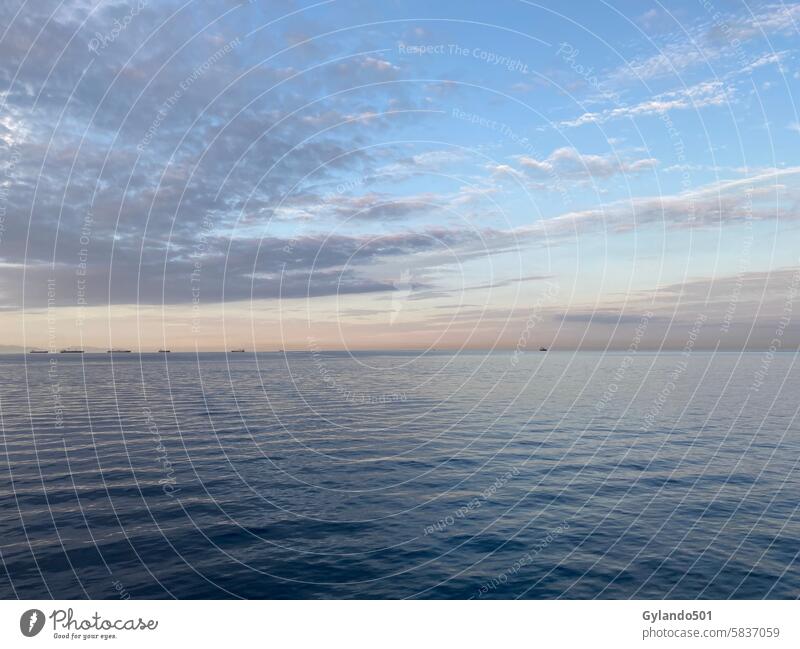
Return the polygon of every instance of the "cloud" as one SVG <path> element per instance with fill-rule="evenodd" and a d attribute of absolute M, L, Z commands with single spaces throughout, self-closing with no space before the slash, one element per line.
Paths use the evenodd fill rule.
<path fill-rule="evenodd" d="M 749 74 L 758 67 L 772 63 L 779 64 L 787 53 L 774 51 L 774 45 L 769 39 L 779 35 L 790 35 L 796 31 L 800 15 L 800 5 L 778 5 L 772 4 L 756 9 L 749 7 L 737 14 L 715 13 L 711 15 L 700 14 L 700 19 L 693 23 L 681 24 L 677 17 L 651 9 L 637 21 L 650 30 L 655 25 L 672 28 L 671 33 L 651 44 L 657 49 L 656 53 L 633 56 L 629 61 L 608 73 L 607 78 L 611 85 L 627 84 L 632 81 L 647 82 L 670 76 L 682 79 L 692 70 L 701 69 L 711 70 L 717 77 L 740 76 Z M 760 53 L 756 50 L 761 44 L 756 37 L 766 38 L 769 52 Z"/>
<path fill-rule="evenodd" d="M 553 319 L 559 322 L 579 323 L 614 326 L 636 324 L 642 322 L 643 314 L 631 314 L 610 310 L 602 310 L 601 309 L 586 312 L 580 311 L 572 311 L 554 314 Z"/>
<path fill-rule="evenodd" d="M 421 121 L 413 100 L 396 87 L 381 85 L 396 78 L 400 69 L 373 49 L 359 51 L 354 40 L 345 55 L 334 56 L 323 41 L 316 46 L 318 57 L 306 64 L 297 46 L 315 32 L 291 5 L 280 0 L 265 7 L 243 4 L 220 16 L 211 8 L 194 8 L 207 14 L 163 20 L 177 5 L 149 4 L 113 33 L 128 6 L 49 2 L 27 3 L 18 14 L 11 5 L 0 7 L 9 29 L 0 43 L 0 98 L 4 102 L 0 128 L 0 158 L 15 161 L 3 168 L 3 228 L 0 252 L 0 307 L 42 304 L 50 276 L 59 280 L 59 304 L 75 305 L 78 266 L 85 271 L 87 303 L 182 303 L 190 299 L 190 278 L 196 262 L 200 263 L 204 301 L 258 296 L 317 294 L 387 290 L 383 282 L 345 264 L 420 251 L 437 235 L 434 229 L 387 239 L 379 252 L 361 234 L 343 238 L 288 234 L 282 222 L 320 217 L 380 224 L 413 218 L 438 205 L 434 193 L 394 196 L 373 192 L 350 197 L 362 187 L 331 195 L 330 187 L 345 177 L 371 178 L 383 166 L 409 159 L 408 150 L 387 145 L 377 152 L 364 147 L 376 133 L 386 134 L 404 120 Z M 260 24 L 274 12 L 270 28 L 246 39 L 254 12 Z M 420 159 L 417 168 L 436 166 L 436 161 Z M 195 26 L 207 18 L 208 27 L 198 32 Z M 441 230 L 443 241 L 457 237 Z M 286 265 L 282 281 L 276 275 Z"/>
<path fill-rule="evenodd" d="M 358 196 L 333 196 L 328 199 L 321 209 L 332 211 L 338 219 L 353 219 L 365 221 L 387 221 L 402 220 L 423 214 L 441 206 L 440 197 L 432 193 L 428 193 L 403 197 L 396 197 L 383 194 L 370 193 Z"/>
<path fill-rule="evenodd" d="M 797 25 L 800 20 L 800 4 L 780 4 L 767 4 L 757 10 L 755 14 L 739 16 L 731 20 L 725 22 L 725 34 L 732 38 L 747 39 L 757 37 L 767 37 L 772 34 L 796 34 Z M 718 27 L 718 31 L 723 31 Z"/>
<path fill-rule="evenodd" d="M 637 23 L 641 25 L 646 29 L 651 29 L 656 26 L 662 25 L 666 22 L 667 14 L 655 8 L 651 8 L 639 16 L 636 20 Z"/>
<path fill-rule="evenodd" d="M 777 219 L 787 221 L 800 219 L 800 193 L 796 180 L 800 172 L 800 166 L 776 169 L 766 169 L 755 175 L 734 180 L 719 181 L 694 190 L 671 195 L 639 197 L 614 202 L 593 208 L 571 211 L 551 218 L 539 220 L 528 226 L 523 226 L 514 230 L 515 237 L 557 243 L 560 237 L 573 237 L 588 233 L 602 231 L 608 234 L 620 233 L 654 225 L 672 228 L 706 228 Z"/>
<path fill-rule="evenodd" d="M 362 36 L 315 37 L 322 31 L 286 2 L 227 4 L 231 11 L 219 16 L 204 4 L 164 21 L 166 13 L 181 6 L 150 3 L 111 40 L 112 21 L 124 17 L 128 4 L 44 1 L 25 4 L 17 16 L 14 4 L 0 7 L 9 29 L 0 43 L 0 158 L 16 160 L 2 169 L 4 219 L 0 252 L 0 309 L 36 308 L 47 304 L 48 280 L 54 280 L 59 306 L 121 304 L 190 304 L 196 295 L 202 303 L 286 297 L 390 293 L 398 270 L 413 267 L 438 278 L 460 263 L 546 244 L 587 232 L 618 232 L 659 223 L 675 228 L 714 226 L 754 219 L 797 218 L 796 168 L 781 169 L 672 196 L 641 197 L 573 211 L 527 226 L 492 228 L 502 187 L 461 172 L 498 146 L 512 125 L 486 133 L 477 145 L 463 122 L 451 130 L 425 129 L 434 85 L 449 93 L 456 85 L 430 76 L 412 88 L 383 46 L 393 41 L 377 25 Z M 545 186 L 552 174 L 578 183 L 652 171 L 656 159 L 582 152 L 580 147 L 561 147 L 542 158 L 530 154 L 507 159 L 493 170 Z M 723 81 L 717 80 L 579 116 L 570 126 L 722 104 L 731 96 Z M 469 292 L 538 279 L 536 275 L 466 287 Z M 749 59 L 750 70 L 782 61 L 781 52 Z M 433 227 L 429 223 L 446 220 L 463 223 L 458 227 Z M 244 38 L 266 16 L 274 23 Z M 408 141 L 410 124 L 426 142 Z M 438 141 L 442 132 L 467 145 Z M 653 74 L 660 69 L 655 62 L 644 66 Z M 469 75 L 471 62 L 455 73 Z M 105 46 L 89 49 L 92 38 Z M 780 28 L 775 19 L 760 24 Z"/>
<path fill-rule="evenodd" d="M 722 105 L 732 99 L 730 92 L 721 81 L 705 81 L 680 90 L 658 94 L 652 98 L 633 105 L 616 107 L 597 112 L 587 112 L 575 119 L 562 121 L 558 124 L 562 127 L 576 127 L 588 124 L 601 124 L 611 120 L 623 118 L 632 118 L 648 115 L 658 115 L 674 110 L 700 109 L 705 107 Z"/>
<path fill-rule="evenodd" d="M 490 230 L 449 229 L 433 226 L 422 231 L 372 235 L 309 234 L 291 238 L 271 237 L 230 238 L 210 235 L 181 246 L 145 246 L 110 240 L 93 240 L 84 267 L 74 260 L 8 265 L 0 275 L 0 298 L 5 306 L 16 309 L 24 302 L 28 308 L 40 308 L 47 304 L 49 291 L 54 290 L 57 306 L 117 304 L 188 304 L 198 300 L 204 303 L 257 299 L 317 297 L 328 295 L 382 292 L 396 290 L 390 276 L 384 279 L 376 275 L 378 265 L 397 259 L 406 267 L 412 258 L 418 266 L 454 263 L 446 251 L 459 250 L 459 261 L 490 255 L 517 245 L 513 234 Z"/>
<path fill-rule="evenodd" d="M 780 52 L 775 52 L 766 54 L 761 56 L 742 68 L 740 72 L 743 74 L 749 74 L 759 68 L 769 65 L 780 65 L 786 58 L 789 53 L 785 51 Z"/>
<path fill-rule="evenodd" d="M 576 303 L 564 308 L 551 309 L 551 320 L 558 325 L 558 335 L 552 343 L 556 347 L 595 349 L 629 349 L 633 341 L 637 341 L 637 349 L 681 349 L 692 339 L 695 349 L 765 349 L 775 342 L 777 329 L 781 329 L 780 340 L 781 349 L 794 350 L 800 343 L 800 329 L 787 325 L 786 317 L 790 314 L 800 288 L 800 266 L 711 277 L 692 277 L 682 281 L 626 293 L 624 299 L 603 298 L 593 305 Z"/>
<path fill-rule="evenodd" d="M 432 286 L 424 287 L 430 290 L 420 291 L 409 299 L 414 300 L 425 300 L 436 299 L 447 297 L 459 296 L 468 292 L 488 290 L 507 287 L 530 282 L 546 281 L 553 279 L 553 275 L 541 274 L 508 278 L 494 282 L 467 286 L 456 289 L 451 289 L 433 288 Z M 452 304 L 450 307 L 434 307 L 437 308 L 452 308 Z"/>
<path fill-rule="evenodd" d="M 657 167 L 658 161 L 653 158 L 648 158 L 633 160 L 625 160 L 614 154 L 602 155 L 581 153 L 572 147 L 563 147 L 553 151 L 546 159 L 539 160 L 530 156 L 522 155 L 516 158 L 520 168 L 527 175 L 534 178 L 540 178 L 554 175 L 562 179 L 585 180 L 603 180 L 618 175 L 636 174 Z M 503 171 L 503 166 L 495 167 L 495 171 Z"/>

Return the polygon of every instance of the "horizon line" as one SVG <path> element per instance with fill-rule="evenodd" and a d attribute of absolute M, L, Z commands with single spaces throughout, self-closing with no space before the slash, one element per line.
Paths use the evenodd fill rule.
<path fill-rule="evenodd" d="M 197 353 L 254 354 L 271 353 L 275 354 L 286 353 L 374 352 L 418 352 L 422 353 L 437 352 L 501 352 L 525 354 L 541 354 L 551 352 L 626 352 L 631 355 L 643 352 L 685 352 L 684 347 L 644 347 L 634 350 L 624 347 L 617 348 L 563 347 L 540 349 L 519 349 L 515 347 L 462 347 L 422 348 L 334 348 L 320 349 L 298 348 L 268 349 L 183 349 L 139 350 L 123 348 L 108 350 L 97 348 L 82 348 L 74 346 L 69 346 L 54 350 L 33 347 L 16 351 L 0 350 L 0 355 L 12 355 L 38 353 L 46 355 L 55 355 L 75 353 L 90 354 L 134 354 Z M 696 347 L 691 351 L 735 353 L 740 352 L 800 353 L 800 347 L 793 349 L 781 349 L 773 350 L 767 347 L 744 348 Z"/>

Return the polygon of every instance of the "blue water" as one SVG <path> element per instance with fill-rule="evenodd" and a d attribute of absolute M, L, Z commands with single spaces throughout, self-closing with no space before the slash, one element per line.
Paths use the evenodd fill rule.
<path fill-rule="evenodd" d="M 510 353 L 317 353 L 278 354 L 22 355 L 0 357 L 0 413 L 3 436 L 0 464 L 0 596 L 7 598 L 230 598 L 651 598 L 797 598 L 800 594 L 800 428 L 797 416 L 800 375 L 795 354 L 636 353 L 529 353 L 516 358 Z"/>

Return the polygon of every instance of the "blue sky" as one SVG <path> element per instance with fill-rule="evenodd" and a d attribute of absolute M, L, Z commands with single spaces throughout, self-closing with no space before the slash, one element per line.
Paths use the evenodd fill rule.
<path fill-rule="evenodd" d="M 521 339 L 556 348 L 629 348 L 644 317 L 643 347 L 682 349 L 702 314 L 701 347 L 764 349 L 780 333 L 781 345 L 794 350 L 800 340 L 796 324 L 782 325 L 798 287 L 798 189 L 800 126 L 795 97 L 800 79 L 797 45 L 800 5 L 787 3 L 696 2 L 532 3 L 518 2 L 268 2 L 4 2 L 0 43 L 1 158 L 0 313 L 10 346 L 113 346 L 218 349 L 234 344 L 255 348 L 374 347 L 519 347 Z"/>

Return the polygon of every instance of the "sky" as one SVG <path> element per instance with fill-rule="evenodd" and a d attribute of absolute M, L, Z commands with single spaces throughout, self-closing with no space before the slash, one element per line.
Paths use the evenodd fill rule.
<path fill-rule="evenodd" d="M 799 343 L 800 233 L 800 120 L 795 99 L 800 87 L 800 4 L 776 2 L 430 2 L 178 2 L 7 1 L 0 4 L 0 322 L 3 350 L 70 347 L 192 350 L 359 349 L 703 349 L 795 351 Z"/>

